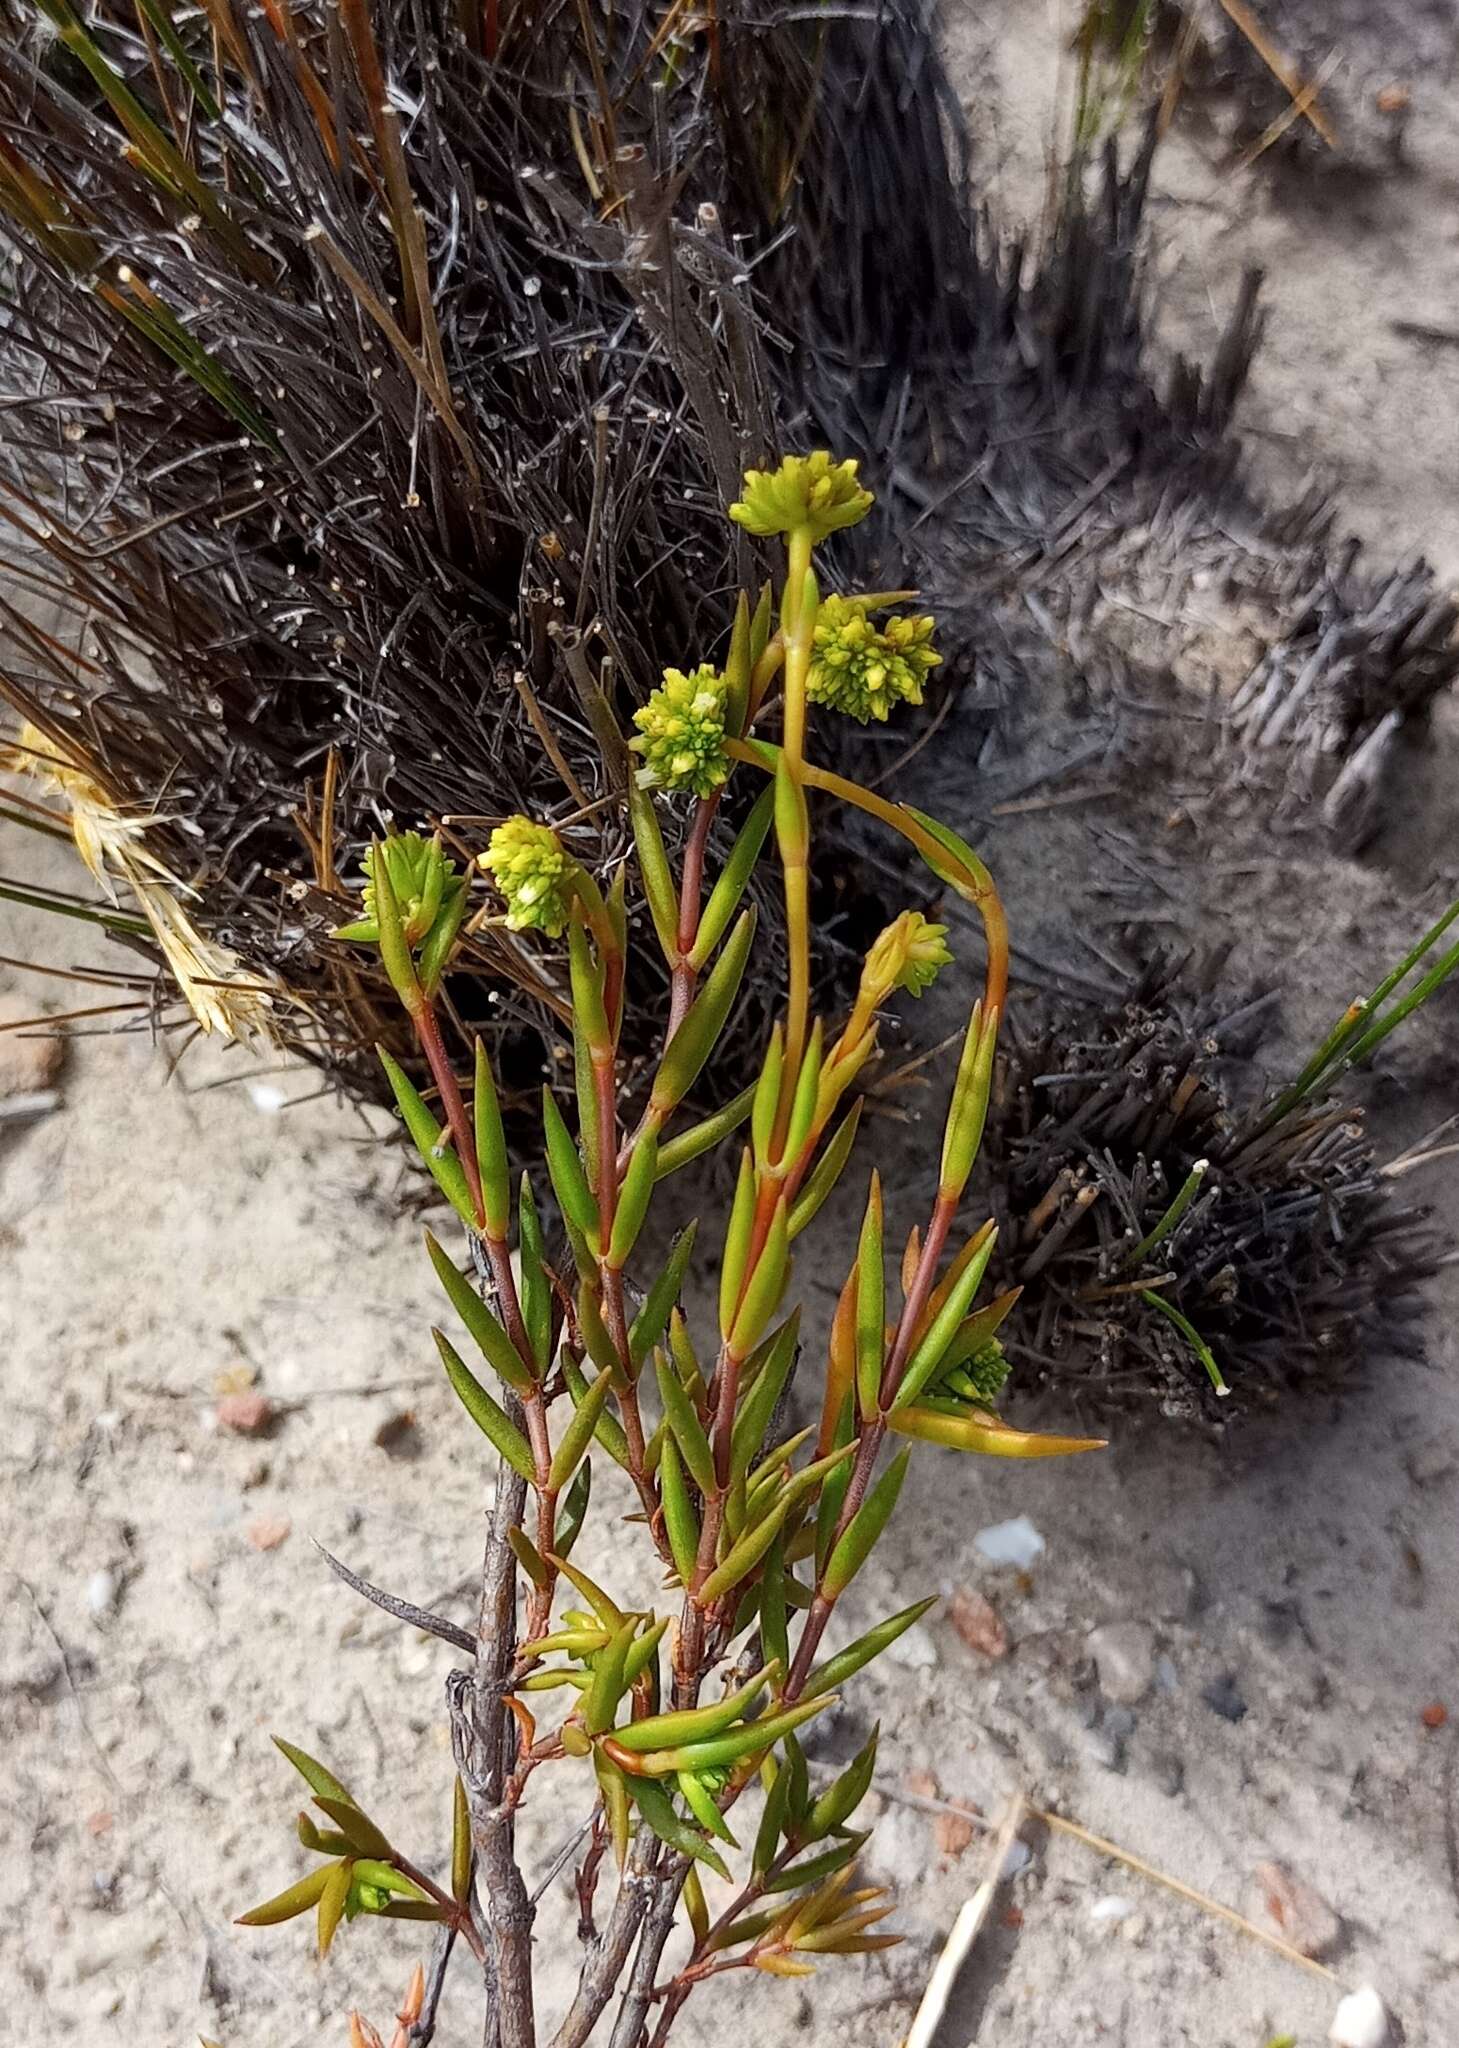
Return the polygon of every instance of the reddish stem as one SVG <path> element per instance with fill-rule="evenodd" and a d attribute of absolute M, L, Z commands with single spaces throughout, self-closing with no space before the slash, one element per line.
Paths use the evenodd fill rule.
<path fill-rule="evenodd" d="M 710 831 L 720 802 L 720 794 L 699 800 L 685 847 L 680 893 L 677 941 L 678 958 L 672 971 L 670 1009 L 665 1042 L 671 1040 L 692 1000 L 698 972 L 687 957 L 697 941 L 701 913 L 704 871 Z"/>
<path fill-rule="evenodd" d="M 440 1030 L 432 1003 L 427 999 L 413 1014 L 413 1023 L 437 1087 L 446 1123 L 451 1135 L 471 1193 L 479 1228 L 485 1229 L 485 1208 L 473 1134 L 460 1091 Z"/>
<path fill-rule="evenodd" d="M 884 1372 L 880 1390 L 880 1403 L 884 1410 L 895 1395 L 910 1355 L 915 1336 L 935 1283 L 937 1270 L 956 1212 L 958 1197 L 940 1192 L 936 1201 Z"/>

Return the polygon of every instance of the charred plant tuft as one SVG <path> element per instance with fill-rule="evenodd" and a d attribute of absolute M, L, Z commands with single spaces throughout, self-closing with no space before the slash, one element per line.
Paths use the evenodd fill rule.
<path fill-rule="evenodd" d="M 1336 1390 L 1354 1381 L 1374 1349 L 1415 1350 L 1420 1281 L 1434 1269 L 1436 1246 L 1421 1212 L 1397 1197 L 1395 1168 L 1382 1168 L 1343 1080 L 1459 968 L 1459 946 L 1440 945 L 1459 913 L 1453 904 L 1367 997 L 1351 1003 L 1289 1087 L 1253 1107 L 1239 1098 L 1243 1060 L 1260 1034 L 1268 999 L 1234 1004 L 1217 993 L 1217 963 L 1157 959 L 1123 1002 L 1100 1008 L 1058 1006 L 1001 1050 L 986 1147 L 1001 1224 L 994 1274 L 1020 1294 L 1005 1333 L 1014 1365 L 1084 1394 L 1096 1408 L 1159 1406 L 1165 1414 L 1223 1423 L 1242 1410 L 1271 1406 L 1286 1389 Z"/>
<path fill-rule="evenodd" d="M 586 2043 L 615 1999 L 615 2048 L 662 2042 L 694 1988 L 728 1971 L 790 1976 L 887 1944 L 885 1896 L 855 1878 L 876 1739 L 831 1783 L 813 1782 L 798 1733 L 931 1604 L 920 1599 L 839 1648 L 826 1640 L 840 1601 L 887 1527 L 918 1442 L 1009 1458 L 1065 1455 L 1095 1442 L 1016 1431 L 994 1407 L 1005 1371 L 996 1336 L 1012 1297 L 977 1304 L 996 1232 L 957 1225 L 987 1115 L 1009 954 L 997 892 L 976 853 L 943 825 L 823 769 L 807 749 L 821 607 L 815 548 L 870 504 L 852 465 L 816 455 L 748 476 L 732 517 L 785 550 L 779 585 L 740 599 L 721 659 L 667 675 L 639 718 L 641 766 L 628 797 L 637 868 L 602 887 L 548 826 L 522 817 L 498 827 L 480 858 L 504 924 L 567 953 L 577 1085 L 571 1105 L 544 1090 L 541 1113 L 548 1187 L 513 1182 L 492 1066 L 479 1044 L 469 1092 L 458 1085 L 438 1025 L 441 977 L 466 922 L 467 887 L 438 842 L 403 834 L 371 848 L 364 915 L 340 936 L 376 949 L 434 1081 L 429 1100 L 388 1056 L 385 1067 L 406 1127 L 465 1233 L 466 1266 L 433 1236 L 427 1246 L 453 1318 L 434 1338 L 448 1379 L 495 1461 L 496 1481 L 475 1633 L 410 1608 L 338 1567 L 358 1590 L 470 1655 L 448 1682 L 457 1773 L 451 1853 L 402 1845 L 321 1763 L 281 1744 L 314 1799 L 299 1840 L 319 1862 L 249 1921 L 315 1912 L 324 1948 L 344 1918 L 379 1915 L 435 1922 L 441 1959 L 464 1945 L 481 1967 L 489 2039 L 509 2048 Z M 868 950 L 856 999 L 841 1020 L 815 1010 L 807 892 L 814 822 L 831 804 L 853 806 L 890 829 L 983 918 L 988 965 L 967 1029 L 927 1213 L 887 1265 L 889 1224 L 875 1171 L 829 1333 L 805 1328 L 793 1277 L 797 1245 L 848 1165 L 881 1008 L 900 990 L 918 995 L 949 961 L 944 929 L 906 911 Z M 548 2037 L 533 1981 L 534 1894 L 516 1856 L 516 1818 L 547 1773 L 557 1801 L 582 1804 L 576 1886 L 584 1946 L 577 1994 Z M 755 957 L 755 914 L 744 902 L 758 857 L 773 841 L 789 944 L 785 995 L 753 1084 L 725 1110 L 695 1122 L 684 1107 L 725 1031 Z M 727 1216 L 685 1223 L 662 1259 L 641 1270 L 646 1225 L 664 1180 L 720 1145 L 739 1153 Z M 646 1087 L 631 1093 L 619 1053 L 633 1000 L 651 971 L 669 976 L 671 1015 Z M 803 1347 L 823 1350 L 818 1425 L 783 1437 L 780 1401 Z M 722 864 L 705 859 L 716 808 L 737 776 L 762 785 Z M 629 904 L 641 891 L 661 964 L 629 947 Z M 444 1961 L 432 1973 L 410 2038 L 429 2040 Z M 685 1309 L 704 1265 L 717 1270 L 712 1318 Z M 663 811 L 689 806 L 682 860 L 666 852 Z M 641 1554 L 630 1567 L 620 1530 L 625 1505 Z M 676 1922 L 685 1930 L 676 1962 L 663 1961 Z"/>

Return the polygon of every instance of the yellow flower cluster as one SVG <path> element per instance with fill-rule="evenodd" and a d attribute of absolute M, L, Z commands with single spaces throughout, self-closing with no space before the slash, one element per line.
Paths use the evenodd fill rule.
<path fill-rule="evenodd" d="M 725 748 L 726 686 L 724 677 L 706 663 L 689 673 L 666 668 L 663 683 L 633 717 L 640 734 L 629 745 L 643 755 L 645 764 L 638 777 L 642 786 L 689 792 L 700 798 L 707 798 L 724 783 L 730 767 Z"/>
<path fill-rule="evenodd" d="M 817 620 L 806 694 L 811 702 L 844 712 L 861 722 L 884 721 L 896 703 L 921 704 L 925 676 L 942 660 L 930 644 L 935 622 L 931 615 L 893 617 L 880 626 L 873 622 L 864 601 L 832 595 L 822 602 Z"/>
<path fill-rule="evenodd" d="M 494 829 L 486 851 L 478 856 L 478 864 L 491 875 L 507 906 L 506 923 L 509 930 L 538 929 L 551 938 L 560 937 L 570 914 L 573 876 L 578 866 L 551 828 L 517 815 Z"/>
<path fill-rule="evenodd" d="M 774 471 L 750 470 L 745 476 L 743 498 L 729 506 L 730 518 L 753 534 L 766 538 L 807 528 L 815 542 L 832 532 L 859 522 L 872 506 L 873 496 L 857 482 L 858 463 L 850 458 L 836 464 L 825 450 L 805 456 L 787 456 Z"/>

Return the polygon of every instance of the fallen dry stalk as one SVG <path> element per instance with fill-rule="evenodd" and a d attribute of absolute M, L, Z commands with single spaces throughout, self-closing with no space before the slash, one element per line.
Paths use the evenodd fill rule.
<path fill-rule="evenodd" d="M 1294 98 L 1309 98 L 1308 91 L 1296 67 L 1270 39 L 1244 0 L 1219 0 L 1223 10 L 1278 80 Z M 1337 138 L 1333 127 L 1320 107 L 1310 102 L 1301 107 L 1301 114 L 1329 147 L 1335 147 Z"/>
<path fill-rule="evenodd" d="M 940 1955 L 903 2048 L 930 2048 L 946 2010 L 954 1983 L 982 1930 L 1001 1879 L 1010 1846 L 1025 1816 L 1081 1843 L 1086 1847 L 1113 1860 L 1241 1932 L 1288 1961 L 1329 1982 L 1342 1984 L 1336 1972 L 1231 1908 L 1112 1841 L 1059 1814 L 1029 1804 L 1017 1794 L 997 1826 L 996 1848 L 989 1872 L 960 1911 Z M 991 1834 L 995 1825 L 970 1805 L 902 1791 L 879 1781 L 875 1789 L 890 1800 L 925 1811 L 952 1814 Z"/>

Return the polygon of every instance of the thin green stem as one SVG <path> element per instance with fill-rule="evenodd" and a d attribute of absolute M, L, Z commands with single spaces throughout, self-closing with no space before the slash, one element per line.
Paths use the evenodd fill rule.
<path fill-rule="evenodd" d="M 1206 1372 L 1218 1396 L 1226 1397 L 1231 1391 L 1208 1345 L 1188 1319 L 1163 1297 L 1149 1290 L 1143 1290 L 1140 1297 L 1147 1305 L 1155 1309 L 1173 1325 L 1189 1345 Z"/>
<path fill-rule="evenodd" d="M 1202 1159 L 1195 1162 L 1178 1192 L 1149 1233 L 1125 1255 L 1122 1265 L 1128 1267 L 1135 1265 L 1174 1231 L 1185 1215 L 1200 1189 L 1209 1168 L 1209 1160 Z"/>

